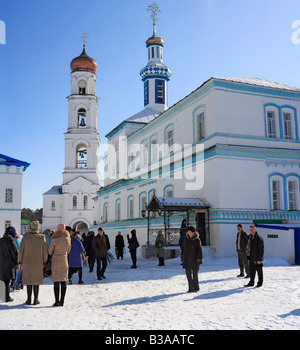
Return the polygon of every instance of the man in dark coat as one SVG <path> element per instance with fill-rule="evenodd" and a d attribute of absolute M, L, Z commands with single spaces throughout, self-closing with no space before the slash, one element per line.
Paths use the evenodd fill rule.
<path fill-rule="evenodd" d="M 188 288 L 189 286 L 188 292 L 195 292 L 199 291 L 198 272 L 200 264 L 202 264 L 203 256 L 202 251 L 202 247 L 198 232 L 196 232 L 194 226 L 187 227 L 187 234 L 183 241 L 182 246 L 182 258 L 183 266 L 185 269 L 188 282 Z"/>
<path fill-rule="evenodd" d="M 250 225 L 250 234 L 246 250 L 247 255 L 249 262 L 250 282 L 244 287 L 254 286 L 254 282 L 256 271 L 258 275 L 258 282 L 256 287 L 261 287 L 263 283 L 263 270 L 264 248 L 264 242 L 262 237 L 258 234 L 254 225 Z"/>
<path fill-rule="evenodd" d="M 93 231 L 89 231 L 88 235 L 86 237 L 84 242 L 85 244 L 86 256 L 87 254 L 88 258 L 89 272 L 93 272 L 94 265 L 95 261 L 95 252 L 93 248 L 92 249 L 92 244 L 94 237 L 94 233 Z"/>
<path fill-rule="evenodd" d="M 127 235 L 128 245 L 129 243 L 128 247 L 131 255 L 132 263 L 133 263 L 131 267 L 129 267 L 134 269 L 137 268 L 136 261 L 137 263 L 137 255 L 136 257 L 137 248 L 139 247 L 139 243 L 136 236 L 136 230 L 134 229 L 130 231 L 132 236 L 130 239 L 129 235 Z"/>
<path fill-rule="evenodd" d="M 16 243 L 12 237 L 16 234 L 15 227 L 9 226 L 6 230 L 5 234 L 0 240 L 0 280 L 4 281 L 5 287 L 5 302 L 13 301 L 9 294 L 10 290 L 9 285 L 10 280 L 15 278 L 15 268 L 18 263 L 18 252 Z"/>
<path fill-rule="evenodd" d="M 236 244 L 236 248 L 238 255 L 238 262 L 240 269 L 240 273 L 241 274 L 236 277 L 244 277 L 244 267 L 245 269 L 246 275 L 245 279 L 249 277 L 249 268 L 248 261 L 246 253 L 247 244 L 248 240 L 248 235 L 243 229 L 241 224 L 238 224 L 237 226 L 238 234 L 237 232 Z"/>
<path fill-rule="evenodd" d="M 98 230 L 98 235 L 94 237 L 92 242 L 92 246 L 95 252 L 95 255 L 97 263 L 97 279 L 100 280 L 107 277 L 103 276 L 107 266 L 107 253 L 110 248 L 109 239 L 108 241 L 108 236 L 106 235 L 101 227 L 99 227 Z"/>
<path fill-rule="evenodd" d="M 117 259 L 119 259 L 120 256 L 121 258 L 122 260 L 123 258 L 123 248 L 125 247 L 124 240 L 123 236 L 122 236 L 120 231 L 119 231 L 115 239 L 115 247 Z"/>

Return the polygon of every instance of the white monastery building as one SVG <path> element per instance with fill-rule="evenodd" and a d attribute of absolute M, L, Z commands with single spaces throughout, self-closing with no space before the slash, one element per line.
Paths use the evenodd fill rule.
<path fill-rule="evenodd" d="M 21 233 L 21 214 L 22 192 L 22 181 L 24 172 L 30 164 L 26 162 L 1 154 L 0 155 L 0 226 L 1 228 L 0 235 L 4 234 L 7 227 L 11 226 L 15 227 L 17 232 Z"/>
<path fill-rule="evenodd" d="M 171 107 L 168 107 L 168 83 L 172 73 L 163 62 L 163 41 L 156 33 L 157 8 L 155 3 L 148 8 L 152 11 L 153 35 L 146 41 L 148 64 L 140 71 L 144 92 L 144 109 L 133 116 L 129 117 L 107 133 L 108 153 L 104 160 L 104 186 L 100 187 L 99 162 L 99 138 L 97 130 L 97 99 L 95 94 L 96 62 L 87 55 L 84 48 L 82 54 L 71 62 L 71 94 L 68 99 L 69 106 L 68 129 L 65 135 L 65 166 L 62 186 L 55 186 L 44 194 L 44 208 L 43 228 L 55 229 L 59 221 L 80 230 L 89 229 L 96 231 L 99 225 L 113 239 L 119 230 L 124 236 L 135 228 L 140 244 L 151 244 L 158 229 L 164 230 L 167 241 L 172 242 L 174 237 L 178 238 L 181 222 L 185 218 L 197 228 L 203 243 L 212 245 L 220 256 L 232 256 L 235 252 L 236 225 L 241 223 L 247 232 L 251 223 L 300 224 L 300 141 L 299 137 L 300 89 L 256 78 L 211 78 L 194 91 Z M 155 206 L 160 210 L 152 211 Z"/>

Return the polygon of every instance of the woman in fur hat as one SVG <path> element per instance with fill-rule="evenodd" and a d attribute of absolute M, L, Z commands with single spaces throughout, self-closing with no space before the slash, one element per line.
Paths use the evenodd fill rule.
<path fill-rule="evenodd" d="M 54 290 L 55 302 L 52 306 L 63 306 L 66 292 L 66 282 L 68 278 L 68 254 L 71 248 L 71 241 L 69 232 L 66 229 L 65 224 L 62 223 L 57 226 L 57 231 L 52 235 L 51 240 L 49 247 L 48 252 L 52 257 L 52 273 L 50 278 L 54 283 Z"/>

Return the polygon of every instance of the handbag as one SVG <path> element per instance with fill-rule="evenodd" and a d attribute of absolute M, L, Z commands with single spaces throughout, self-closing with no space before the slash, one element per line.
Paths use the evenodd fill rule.
<path fill-rule="evenodd" d="M 48 258 L 46 263 L 44 267 L 44 277 L 48 277 L 51 276 L 52 272 L 52 263 L 51 258 L 53 258 L 49 255 L 48 254 Z"/>

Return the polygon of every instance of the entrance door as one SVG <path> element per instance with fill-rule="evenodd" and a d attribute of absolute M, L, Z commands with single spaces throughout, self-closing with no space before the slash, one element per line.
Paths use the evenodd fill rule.
<path fill-rule="evenodd" d="M 196 216 L 196 229 L 199 234 L 202 245 L 204 246 L 207 244 L 206 239 L 206 226 L 205 213 L 197 213 Z"/>

